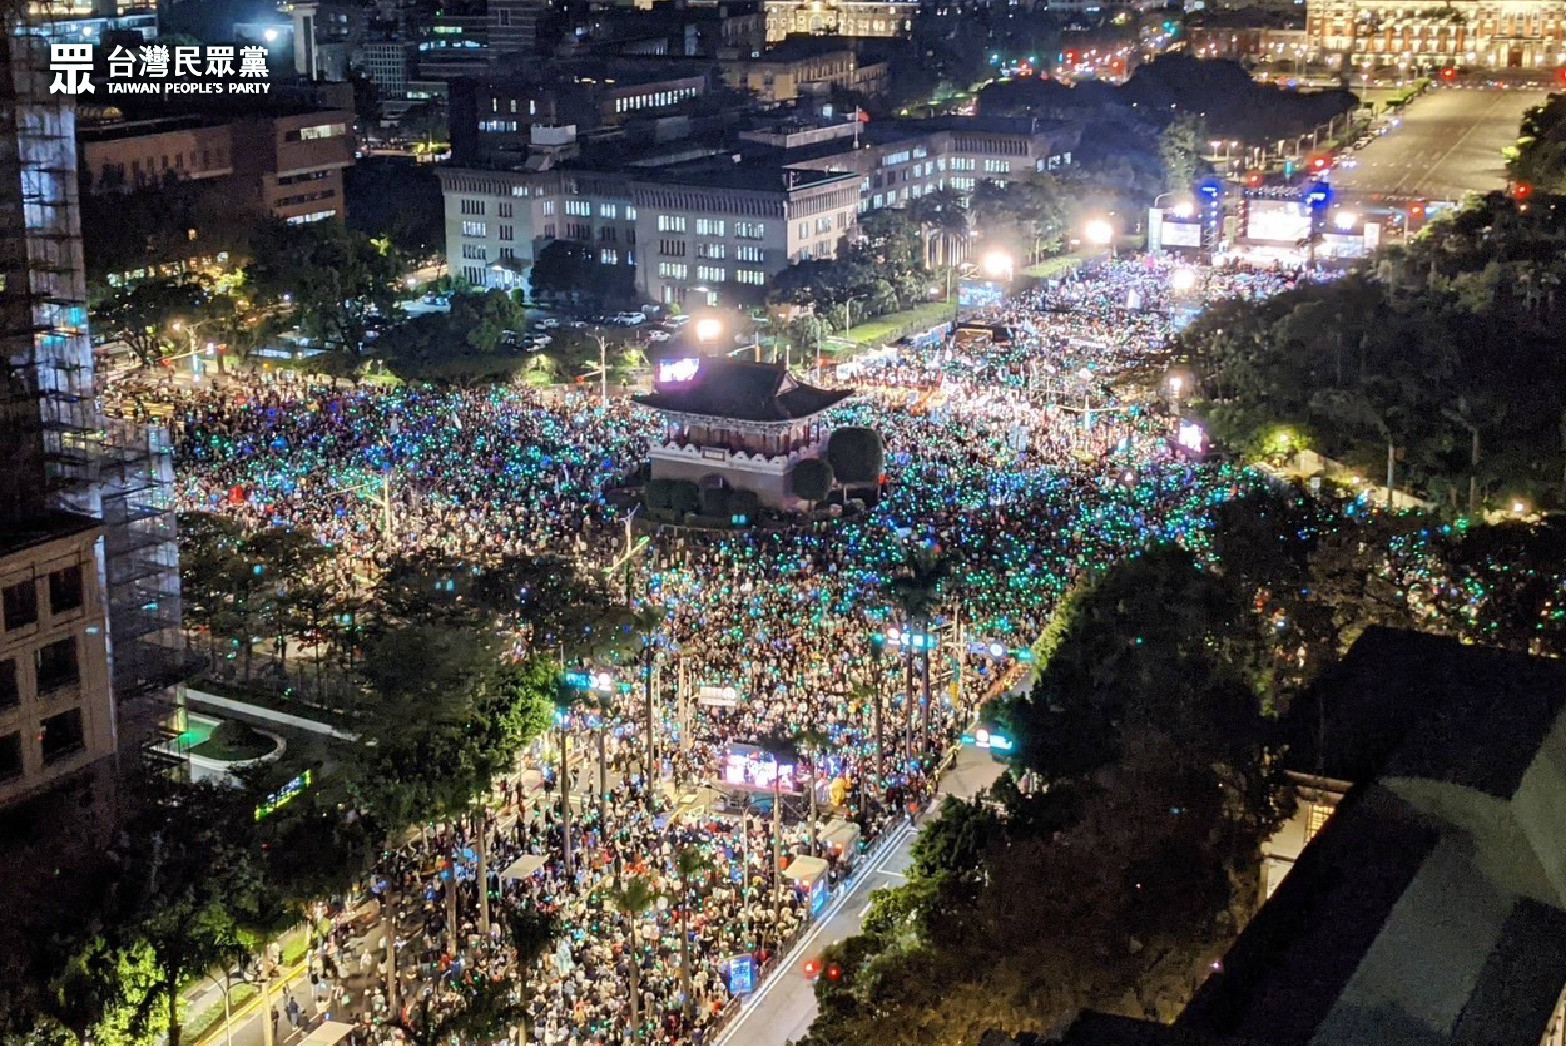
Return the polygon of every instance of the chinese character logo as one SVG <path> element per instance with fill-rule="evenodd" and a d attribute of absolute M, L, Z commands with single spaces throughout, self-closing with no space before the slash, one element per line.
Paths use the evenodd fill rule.
<path fill-rule="evenodd" d="M 93 67 L 92 44 L 51 44 L 50 69 L 54 76 L 50 89 L 51 93 L 78 94 L 95 93 L 95 87 L 88 77 Z"/>
<path fill-rule="evenodd" d="M 239 77 L 264 77 L 268 76 L 266 67 L 267 52 L 265 48 L 258 46 L 247 46 L 239 48 L 240 62 Z"/>

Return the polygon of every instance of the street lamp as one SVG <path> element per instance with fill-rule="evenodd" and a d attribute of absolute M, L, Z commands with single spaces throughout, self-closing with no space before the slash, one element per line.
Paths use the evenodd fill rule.
<path fill-rule="evenodd" d="M 1168 379 L 1171 395 L 1173 413 L 1177 418 L 1180 414 L 1180 398 L 1184 383 L 1184 377 L 1178 374 L 1171 374 Z"/>
<path fill-rule="evenodd" d="M 1198 273 L 1192 268 L 1178 268 L 1170 275 L 1170 284 L 1171 290 L 1178 294 L 1187 294 L 1196 289 L 1198 281 Z"/>
<path fill-rule="evenodd" d="M 1001 249 L 995 249 L 988 252 L 982 259 L 981 266 L 986 275 L 994 279 L 1008 279 L 1012 276 L 1014 269 L 1014 260 L 1011 252 Z"/>
<path fill-rule="evenodd" d="M 1097 247 L 1109 247 L 1112 256 L 1113 252 L 1114 231 L 1113 226 L 1105 219 L 1093 219 L 1086 223 L 1084 230 L 1084 238 L 1090 244 Z"/>
<path fill-rule="evenodd" d="M 705 317 L 695 322 L 695 332 L 698 343 L 703 343 L 714 341 L 721 336 L 723 327 L 721 320 L 714 317 Z"/>

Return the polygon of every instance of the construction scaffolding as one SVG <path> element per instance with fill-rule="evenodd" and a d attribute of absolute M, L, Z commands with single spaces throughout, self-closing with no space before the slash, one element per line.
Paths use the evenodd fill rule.
<path fill-rule="evenodd" d="M 97 407 L 80 228 L 74 106 L 70 95 L 50 92 L 49 45 L 28 19 L 47 18 L 47 4 L 34 1 L 14 13 L 0 37 L 0 338 L 6 362 L 5 391 L 0 397 L 0 426 L 38 425 L 37 439 L 22 431 L 0 431 L 5 446 L 37 447 L 42 472 L 32 491 L 17 491 L 30 502 L 102 519 L 105 533 L 99 556 L 109 627 L 108 646 L 122 752 L 168 739 L 175 685 L 193 668 L 181 638 L 177 530 L 172 501 L 172 460 L 167 434 L 161 427 L 105 421 Z"/>

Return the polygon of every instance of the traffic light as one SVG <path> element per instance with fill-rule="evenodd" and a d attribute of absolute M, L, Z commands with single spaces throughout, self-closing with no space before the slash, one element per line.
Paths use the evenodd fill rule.
<path fill-rule="evenodd" d="M 1516 182 L 1512 184 L 1512 196 L 1517 199 L 1526 199 L 1531 193 L 1532 187 L 1529 183 L 1521 182 Z"/>
<path fill-rule="evenodd" d="M 820 975 L 820 963 L 816 958 L 806 959 L 803 969 L 804 976 L 809 980 L 814 980 Z"/>
<path fill-rule="evenodd" d="M 1294 170 L 1294 162 L 1292 158 L 1284 160 L 1284 173 L 1285 177 L 1292 177 Z"/>
<path fill-rule="evenodd" d="M 1246 177 L 1246 183 L 1248 186 L 1255 187 L 1262 184 L 1263 177 L 1261 171 L 1250 171 Z"/>
<path fill-rule="evenodd" d="M 841 967 L 834 963 L 828 965 L 826 969 L 826 975 L 829 980 L 834 981 L 838 980 L 841 976 L 842 972 Z"/>
<path fill-rule="evenodd" d="M 1328 165 L 1329 161 L 1327 157 L 1318 155 L 1314 156 L 1310 159 L 1310 169 L 1317 172 L 1324 170 Z"/>
<path fill-rule="evenodd" d="M 1440 73 L 1441 80 L 1449 82 L 1456 79 L 1457 71 L 1454 67 L 1448 66 L 1443 68 Z"/>

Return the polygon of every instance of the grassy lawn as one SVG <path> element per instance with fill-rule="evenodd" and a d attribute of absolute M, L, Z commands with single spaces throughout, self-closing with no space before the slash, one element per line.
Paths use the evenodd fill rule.
<path fill-rule="evenodd" d="M 216 1003 L 194 1014 L 186 1015 L 182 1037 L 183 1042 L 200 1045 L 205 1038 L 211 1037 L 221 1030 L 225 1016 L 225 1007 L 220 996 Z M 303 960 L 308 949 L 309 940 L 306 928 L 301 926 L 285 933 L 282 942 L 281 967 L 289 971 Z M 230 989 L 227 1011 L 237 1015 L 243 1006 L 259 995 L 259 986 L 246 982 L 236 982 Z M 279 984 L 274 981 L 273 994 L 274 1003 L 281 999 Z"/>
<path fill-rule="evenodd" d="M 345 730 L 353 730 L 353 720 L 346 712 L 299 698 L 284 697 L 264 685 L 246 685 L 242 683 L 227 682 L 204 677 L 191 683 L 194 689 L 306 718 Z"/>
<path fill-rule="evenodd" d="M 928 303 L 908 310 L 887 314 L 855 326 L 844 336 L 861 347 L 885 343 L 907 333 L 925 330 L 951 320 L 952 308 L 950 303 L 942 301 Z"/>
<path fill-rule="evenodd" d="M 221 761 L 235 761 L 248 760 L 271 754 L 277 746 L 272 738 L 237 720 L 223 720 L 208 739 L 197 745 L 191 750 L 192 754 Z"/>
<path fill-rule="evenodd" d="M 1022 275 L 1033 278 L 1042 279 L 1054 277 L 1075 268 L 1087 259 L 1099 255 L 1102 251 L 1080 251 L 1047 259 L 1038 264 L 1022 269 Z"/>

